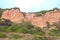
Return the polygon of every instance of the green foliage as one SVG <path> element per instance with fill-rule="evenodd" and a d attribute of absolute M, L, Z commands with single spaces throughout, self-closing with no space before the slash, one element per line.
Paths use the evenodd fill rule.
<path fill-rule="evenodd" d="M 43 30 L 38 27 L 34 27 L 31 23 L 22 23 L 20 24 L 13 24 L 10 26 L 6 28 L 8 29 L 4 30 L 3 28 L 4 31 L 9 32 L 17 32 L 26 34 L 27 33 L 37 35 L 42 35 L 46 34 L 42 31 Z"/>
<path fill-rule="evenodd" d="M 15 32 L 15 31 L 18 27 L 17 26 L 19 25 L 15 24 L 11 23 L 13 24 L 7 28 L 6 31 L 7 32 Z"/>
<path fill-rule="evenodd" d="M 42 10 L 44 11 L 40 11 L 40 13 L 45 14 L 47 12 L 49 12 L 49 10 Z"/>
<path fill-rule="evenodd" d="M 3 12 L 4 11 L 6 10 L 1 8 L 0 9 L 0 18 Z"/>
<path fill-rule="evenodd" d="M 52 9 L 54 10 L 52 11 L 56 10 L 60 10 L 60 9 L 56 7 Z"/>
<path fill-rule="evenodd" d="M 33 34 L 44 35 L 44 33 L 40 28 L 36 27 L 35 28 L 32 24 L 28 23 L 24 23 L 20 25 L 21 26 L 17 28 L 16 31 L 16 32 L 25 33 Z"/>
<path fill-rule="evenodd" d="M 9 27 L 7 26 L 0 26 L 0 32 L 6 32 L 6 29 Z"/>
<path fill-rule="evenodd" d="M 20 36 L 16 34 L 11 34 L 11 36 L 10 34 L 11 38 L 17 39 L 21 37 Z"/>
<path fill-rule="evenodd" d="M 36 36 L 31 39 L 33 40 L 46 40 L 46 38 L 44 37 L 40 37 Z"/>
<path fill-rule="evenodd" d="M 55 29 L 51 29 L 53 30 L 50 30 L 49 35 L 52 36 L 60 36 L 60 31 Z"/>
<path fill-rule="evenodd" d="M 1 33 L 0 34 L 0 38 L 6 38 L 6 35 Z"/>
<path fill-rule="evenodd" d="M 15 8 L 10 8 L 13 9 L 20 9 L 17 7 L 13 7 Z"/>
<path fill-rule="evenodd" d="M 19 24 L 14 24 L 14 23 L 11 23 L 11 21 L 6 19 L 3 19 L 4 21 L 3 21 L 0 19 L 0 32 L 19 32 L 19 33 L 24 33 L 25 34 L 28 33 L 28 34 L 39 35 L 41 36 L 45 35 L 45 33 L 47 31 L 43 32 L 41 28 L 38 27 L 35 27 L 35 26 L 28 22 L 24 22 Z M 59 23 L 55 23 L 53 25 L 56 26 L 57 30 L 50 30 L 49 34 L 50 36 L 59 36 L 60 35 L 60 24 Z M 50 10 L 44 10 L 39 12 L 35 12 L 36 16 L 41 16 L 44 15 L 46 12 L 49 12 L 54 10 L 60 10 L 60 9 L 57 8 L 54 8 Z M 46 22 L 47 24 L 46 30 L 48 30 L 50 28 L 51 25 L 49 24 L 49 22 Z M 1 17 L 3 11 L 7 10 L 7 9 L 0 9 L 0 17 Z M 37 37 L 35 37 L 33 38 L 34 40 L 38 40 L 42 38 L 37 38 Z M 19 38 L 19 36 L 15 35 L 12 36 L 15 38 L 15 37 L 18 37 Z M 25 12 L 22 12 L 24 14 L 24 16 L 27 14 Z M 20 9 L 16 7 L 14 8 L 13 9 Z M 9 11 L 10 9 L 8 9 Z M 9 27 L 8 25 L 10 25 Z M 11 8 L 12 9 L 12 8 Z M 24 21 L 24 20 L 23 20 Z M 42 40 L 43 40 L 43 39 Z"/>
<path fill-rule="evenodd" d="M 43 30 L 38 27 L 35 27 L 31 29 L 31 33 L 37 35 L 41 35 L 42 37 L 45 33 L 42 31 Z"/>
<path fill-rule="evenodd" d="M 35 12 L 36 16 L 43 16 L 46 12 L 50 12 L 52 10 L 43 10 L 39 12 Z"/>
<path fill-rule="evenodd" d="M 56 10 L 60 10 L 59 8 L 55 7 L 55 8 L 48 10 L 43 10 L 39 12 L 35 12 L 36 16 L 41 16 L 48 12 Z"/>

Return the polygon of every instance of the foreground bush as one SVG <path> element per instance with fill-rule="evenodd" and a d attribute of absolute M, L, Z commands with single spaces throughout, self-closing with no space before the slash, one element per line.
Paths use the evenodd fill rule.
<path fill-rule="evenodd" d="M 60 31 L 55 29 L 51 30 L 50 29 L 49 35 L 52 36 L 60 36 Z"/>
<path fill-rule="evenodd" d="M 44 35 L 44 32 L 39 28 L 34 26 L 30 23 L 27 22 L 27 23 L 15 24 L 14 24 L 11 26 L 7 28 L 6 32 L 17 32 L 27 34 L 25 33 L 32 34 Z"/>
<path fill-rule="evenodd" d="M 0 38 L 6 38 L 6 35 L 1 33 L 0 34 Z"/>
<path fill-rule="evenodd" d="M 0 26 L 0 32 L 6 32 L 6 29 L 9 27 L 7 26 Z"/>
<path fill-rule="evenodd" d="M 12 34 L 11 36 L 10 34 L 11 38 L 17 39 L 21 37 L 20 36 L 16 34 Z"/>
<path fill-rule="evenodd" d="M 39 36 L 35 35 L 37 36 L 32 36 L 26 39 L 29 40 L 47 40 L 47 38 L 43 36 Z"/>

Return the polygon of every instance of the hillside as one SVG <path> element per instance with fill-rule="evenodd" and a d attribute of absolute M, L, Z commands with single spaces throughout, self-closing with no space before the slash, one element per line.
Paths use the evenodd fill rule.
<path fill-rule="evenodd" d="M 1 11 L 0 22 L 0 40 L 16 40 L 14 39 L 21 40 L 58 40 L 56 39 L 60 40 L 60 9 L 58 9 L 54 8 L 54 10 L 50 10 L 46 11 L 47 10 L 43 11 L 45 10 L 38 12 L 31 12 L 25 13 L 27 12 L 21 12 L 19 8 L 14 8 L 10 9 L 0 9 L 4 11 Z"/>
<path fill-rule="evenodd" d="M 15 9 L 5 10 L 2 14 L 1 18 L 4 19 L 10 20 L 11 22 L 16 23 L 22 23 L 23 21 L 26 22 L 31 22 L 33 25 L 38 26 L 42 28 L 47 26 L 47 25 L 46 21 L 47 23 L 48 21 L 51 26 L 52 24 L 60 22 L 60 10 L 56 9 L 58 10 L 48 11 L 44 11 L 40 12 L 41 16 L 39 16 L 35 15 L 39 13 L 34 12 L 36 13 L 32 13 L 24 14 L 24 13 L 19 10 L 21 9 L 16 9 L 18 8 Z M 45 12 L 44 14 L 42 13 Z"/>

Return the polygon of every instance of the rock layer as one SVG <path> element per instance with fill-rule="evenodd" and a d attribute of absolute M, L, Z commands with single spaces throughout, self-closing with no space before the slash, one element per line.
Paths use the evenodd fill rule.
<path fill-rule="evenodd" d="M 60 22 L 60 10 L 56 10 L 52 12 L 49 12 L 45 13 L 45 15 L 37 17 L 34 17 L 31 22 L 32 24 L 38 26 L 42 28 L 47 26 L 47 23 L 48 21 L 51 26 L 53 23 L 57 23 Z"/>
<path fill-rule="evenodd" d="M 50 24 L 51 25 L 56 22 L 60 22 L 60 10 L 57 10 L 50 12 L 45 13 L 45 15 L 37 17 L 37 16 L 34 15 L 36 14 L 27 14 L 25 17 L 23 14 L 19 9 L 10 9 L 12 10 L 8 10 L 4 11 L 1 18 L 7 19 L 10 20 L 15 23 L 20 23 L 24 21 L 26 22 L 30 22 L 34 25 L 39 27 L 42 28 L 47 26 L 46 22 L 49 22 Z"/>
<path fill-rule="evenodd" d="M 12 10 L 8 10 L 4 11 L 1 18 L 7 19 L 15 23 L 19 23 L 23 21 L 24 19 L 24 15 L 18 10 L 20 9 L 10 9 Z"/>

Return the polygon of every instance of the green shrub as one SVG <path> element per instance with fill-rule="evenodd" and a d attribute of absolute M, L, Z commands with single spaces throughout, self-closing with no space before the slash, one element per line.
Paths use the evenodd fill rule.
<path fill-rule="evenodd" d="M 6 32 L 6 29 L 9 27 L 7 26 L 0 26 L 0 32 Z"/>
<path fill-rule="evenodd" d="M 32 40 L 46 40 L 46 37 L 33 37 Z"/>
<path fill-rule="evenodd" d="M 20 36 L 16 34 L 11 34 L 11 36 L 10 34 L 11 38 L 17 39 L 21 37 Z"/>
<path fill-rule="evenodd" d="M 6 38 L 6 35 L 1 33 L 0 34 L 0 38 Z"/>
<path fill-rule="evenodd" d="M 10 26 L 1 26 L 0 28 L 0 32 L 15 32 L 26 33 L 24 34 L 28 33 L 31 34 L 44 35 L 44 32 L 40 29 L 42 28 L 36 27 L 30 23 L 29 22 L 25 22 L 23 23 L 17 24 L 13 24 Z"/>
<path fill-rule="evenodd" d="M 16 27 L 18 27 L 16 30 L 16 32 L 25 33 L 33 34 L 44 35 L 44 32 L 42 31 L 43 30 L 38 27 L 36 27 L 29 23 L 21 23 L 23 24 L 19 24 L 21 25 Z"/>
<path fill-rule="evenodd" d="M 35 27 L 31 24 L 29 23 L 21 23 L 21 24 L 17 26 L 16 32 L 26 33 L 30 33 L 28 32 L 33 28 Z"/>
<path fill-rule="evenodd" d="M 60 31 L 55 29 L 51 30 L 50 31 L 48 34 L 51 36 L 60 36 Z"/>
<path fill-rule="evenodd" d="M 42 31 L 43 30 L 38 27 L 34 27 L 33 29 L 32 27 L 31 33 L 35 35 L 39 35 L 43 36 L 45 33 Z"/>

